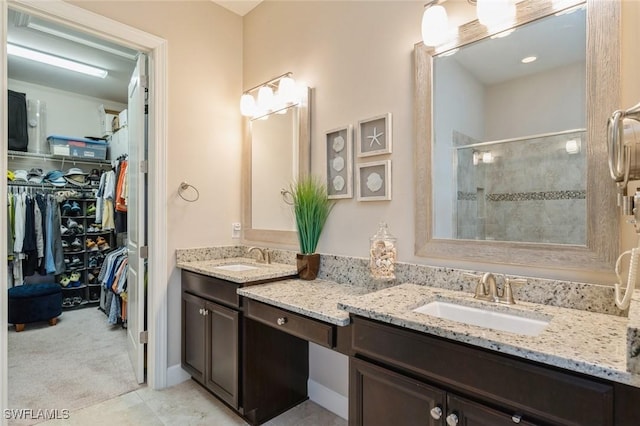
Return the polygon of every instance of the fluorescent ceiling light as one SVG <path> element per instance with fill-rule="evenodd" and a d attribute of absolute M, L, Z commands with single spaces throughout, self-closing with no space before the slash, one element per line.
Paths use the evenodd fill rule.
<path fill-rule="evenodd" d="M 522 63 L 527 64 L 533 62 L 537 60 L 537 57 L 535 56 L 530 56 L 523 58 L 521 61 Z"/>
<path fill-rule="evenodd" d="M 132 61 L 136 59 L 136 54 L 129 53 L 119 49 L 100 43 L 88 40 L 85 38 L 80 37 L 52 28 L 32 22 L 30 22 L 25 25 L 29 28 L 48 34 L 84 45 L 93 48 L 125 58 Z"/>
<path fill-rule="evenodd" d="M 26 48 L 8 43 L 7 46 L 7 54 L 39 62 L 92 76 L 102 78 L 106 78 L 109 73 L 105 70 L 66 59 Z"/>

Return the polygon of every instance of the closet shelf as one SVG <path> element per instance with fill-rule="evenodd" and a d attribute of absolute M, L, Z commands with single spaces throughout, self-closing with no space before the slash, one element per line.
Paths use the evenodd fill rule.
<path fill-rule="evenodd" d="M 61 161 L 62 163 L 69 162 L 73 164 L 102 165 L 111 165 L 111 161 L 107 160 L 80 158 L 48 154 L 8 150 L 8 159 L 40 159 L 44 161 L 48 160 Z"/>

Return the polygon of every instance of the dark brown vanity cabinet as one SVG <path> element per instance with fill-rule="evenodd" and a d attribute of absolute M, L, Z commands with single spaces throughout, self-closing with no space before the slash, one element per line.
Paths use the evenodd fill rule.
<path fill-rule="evenodd" d="M 188 271 L 182 271 L 182 367 L 199 383 L 234 410 L 252 425 L 258 425 L 282 413 L 307 399 L 308 359 L 308 342 L 291 334 L 284 333 L 261 322 L 245 316 L 245 300 L 237 294 L 237 288 L 243 285 Z M 288 325 L 296 325 L 297 321 L 291 321 Z"/>
<path fill-rule="evenodd" d="M 416 425 L 489 425 L 494 426 L 515 424 L 528 425 L 593 425 L 601 426 L 631 424 L 625 420 L 635 415 L 614 407 L 615 385 L 606 381 L 566 372 L 509 356 L 355 316 L 353 320 L 353 355 L 350 361 L 350 425 L 371 426 L 389 424 Z"/>
<path fill-rule="evenodd" d="M 240 311 L 211 301 L 187 291 L 182 291 L 182 367 L 191 374 L 193 378 L 215 394 L 221 399 L 234 408 L 238 409 L 239 362 Z M 194 291 L 194 281 L 198 282 L 209 277 L 203 277 L 196 274 L 183 273 L 183 286 Z M 216 286 L 210 286 L 204 295 L 214 299 L 220 298 L 220 294 L 216 290 Z"/>

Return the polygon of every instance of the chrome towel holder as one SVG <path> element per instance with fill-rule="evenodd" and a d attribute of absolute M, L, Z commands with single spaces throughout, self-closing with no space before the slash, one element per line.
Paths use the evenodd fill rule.
<path fill-rule="evenodd" d="M 198 200 L 200 196 L 198 189 L 194 186 L 190 184 L 185 181 L 183 181 L 179 186 L 178 191 L 178 195 L 184 200 L 188 202 L 194 202 Z M 196 195 L 193 197 L 185 197 L 184 194 L 190 187 Z"/>

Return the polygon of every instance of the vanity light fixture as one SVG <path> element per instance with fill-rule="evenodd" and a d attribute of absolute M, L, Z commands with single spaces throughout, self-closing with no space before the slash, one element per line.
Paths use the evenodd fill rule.
<path fill-rule="evenodd" d="M 270 113 L 286 113 L 287 108 L 300 102 L 299 90 L 297 84 L 289 72 L 245 91 L 241 97 L 240 104 L 241 115 L 251 117 L 253 119 L 262 118 L 266 119 Z M 257 100 L 252 93 L 257 90 Z M 274 88 L 277 89 L 274 94 Z"/>
<path fill-rule="evenodd" d="M 436 46 L 445 42 L 448 37 L 449 31 L 449 26 L 447 13 L 445 8 L 439 4 L 440 0 L 434 0 L 424 5 L 426 6 L 423 13 L 421 26 L 422 38 L 425 45 L 430 46 Z"/>
<path fill-rule="evenodd" d="M 109 71 L 60 57 L 34 50 L 21 46 L 9 43 L 7 43 L 7 54 L 18 57 L 73 71 L 100 78 L 106 78 Z"/>
<path fill-rule="evenodd" d="M 525 64 L 531 63 L 537 60 L 537 57 L 535 56 L 528 56 L 521 59 L 521 61 L 524 65 Z"/>
<path fill-rule="evenodd" d="M 471 4 L 475 3 L 477 10 L 476 10 L 479 22 L 489 28 L 490 32 L 498 27 L 502 27 L 504 28 L 513 24 L 516 16 L 515 0 L 468 0 Z"/>

